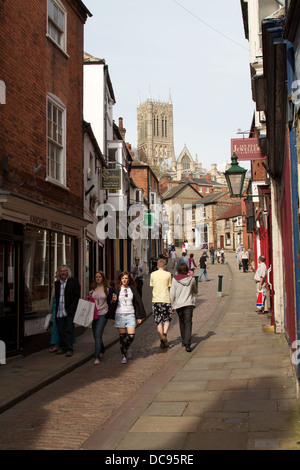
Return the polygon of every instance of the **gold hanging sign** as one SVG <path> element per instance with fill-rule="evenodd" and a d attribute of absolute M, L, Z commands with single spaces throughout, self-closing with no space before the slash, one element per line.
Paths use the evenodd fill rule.
<path fill-rule="evenodd" d="M 100 189 L 107 190 L 120 190 L 121 188 L 121 169 L 101 169 L 100 185 Z"/>

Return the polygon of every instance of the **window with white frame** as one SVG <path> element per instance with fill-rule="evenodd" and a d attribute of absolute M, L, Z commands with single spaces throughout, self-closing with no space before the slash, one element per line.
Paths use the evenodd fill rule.
<path fill-rule="evenodd" d="M 47 31 L 48 35 L 62 50 L 66 52 L 66 28 L 67 18 L 66 11 L 62 4 L 59 0 L 48 0 L 48 18 Z"/>
<path fill-rule="evenodd" d="M 65 145 L 66 137 L 65 139 L 66 129 L 66 109 L 61 101 L 53 96 L 48 95 L 47 98 L 47 178 L 66 186 L 65 168 L 66 166 L 66 152 Z"/>

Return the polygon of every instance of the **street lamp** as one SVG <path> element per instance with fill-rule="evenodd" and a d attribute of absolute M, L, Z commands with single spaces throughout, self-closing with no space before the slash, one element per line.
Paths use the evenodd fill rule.
<path fill-rule="evenodd" d="M 247 170 L 239 166 L 239 164 L 237 160 L 238 158 L 234 152 L 231 158 L 231 167 L 225 171 L 225 176 L 230 193 L 230 197 L 242 197 L 243 190 L 245 177 Z"/>

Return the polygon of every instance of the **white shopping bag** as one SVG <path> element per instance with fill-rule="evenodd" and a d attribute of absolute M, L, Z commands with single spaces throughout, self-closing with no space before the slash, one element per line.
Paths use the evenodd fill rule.
<path fill-rule="evenodd" d="M 91 328 L 94 317 L 95 305 L 93 302 L 91 302 L 81 299 L 79 299 L 73 322 L 78 325 L 83 326 L 87 328 Z"/>

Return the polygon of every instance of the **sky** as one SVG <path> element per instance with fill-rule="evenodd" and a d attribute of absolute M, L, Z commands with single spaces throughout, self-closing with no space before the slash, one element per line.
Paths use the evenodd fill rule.
<path fill-rule="evenodd" d="M 152 100 L 168 101 L 170 92 L 173 105 L 173 124 L 175 155 L 177 159 L 185 145 L 194 160 L 196 155 L 203 168 L 209 169 L 211 164 L 218 163 L 218 169 L 222 170 L 226 162 L 231 162 L 231 139 L 244 137 L 239 132 L 249 131 L 253 117 L 254 105 L 251 96 L 251 91 L 248 41 L 245 39 L 241 9 L 239 0 L 125 0 L 82 0 L 92 14 L 92 18 L 88 18 L 85 27 L 85 51 L 93 56 L 104 59 L 108 67 L 116 99 L 113 114 L 115 122 L 122 116 L 126 133 L 126 142 L 131 143 L 133 150 L 137 145 L 137 108 L 139 97 L 144 103 L 148 98 L 150 88 Z M 248 168 L 244 161 L 242 167 Z"/>

